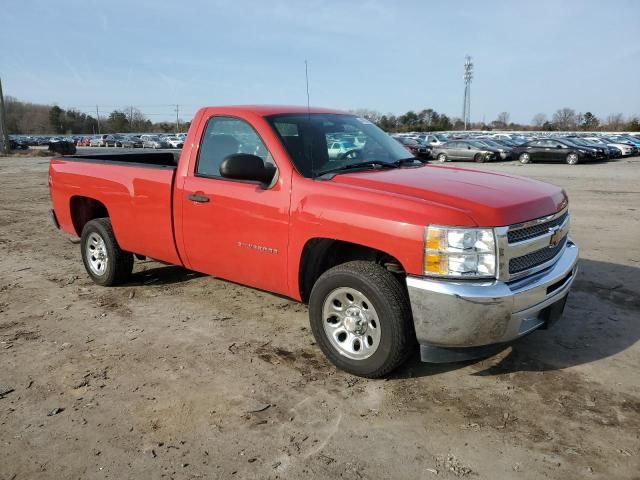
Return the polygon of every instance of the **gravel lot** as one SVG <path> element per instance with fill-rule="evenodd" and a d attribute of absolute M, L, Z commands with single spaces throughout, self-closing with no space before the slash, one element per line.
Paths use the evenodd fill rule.
<path fill-rule="evenodd" d="M 308 326 L 306 307 L 282 298 L 151 261 L 137 262 L 133 282 L 121 288 L 101 288 L 90 282 L 81 265 L 79 247 L 48 224 L 47 158 L 0 158 L 0 479 L 247 478 L 371 479 L 502 478 L 535 479 L 640 479 L 640 158 L 593 165 L 491 164 L 477 167 L 529 176 L 565 186 L 571 199 L 573 237 L 582 248 L 580 272 L 569 300 L 564 319 L 548 331 L 536 332 L 489 360 L 442 366 L 421 364 L 416 357 L 388 380 L 363 380 L 335 370 L 314 345 Z"/>

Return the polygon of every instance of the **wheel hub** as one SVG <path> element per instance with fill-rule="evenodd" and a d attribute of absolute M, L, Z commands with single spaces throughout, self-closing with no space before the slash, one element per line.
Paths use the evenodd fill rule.
<path fill-rule="evenodd" d="M 367 329 L 367 320 L 364 314 L 360 308 L 356 307 L 352 307 L 346 310 L 346 316 L 344 320 L 344 325 L 347 332 L 359 335 L 364 335 Z"/>
<path fill-rule="evenodd" d="M 105 242 L 101 236 L 94 232 L 92 232 L 88 238 L 87 241 L 85 253 L 89 267 L 95 275 L 101 276 L 106 272 L 108 261 L 108 255 Z"/>
<path fill-rule="evenodd" d="M 377 312 L 371 302 L 362 292 L 348 287 L 341 287 L 333 291 L 326 297 L 323 308 L 324 331 L 331 345 L 342 355 L 354 360 L 363 360 L 373 355 L 379 346 L 381 337 L 381 331 Z"/>

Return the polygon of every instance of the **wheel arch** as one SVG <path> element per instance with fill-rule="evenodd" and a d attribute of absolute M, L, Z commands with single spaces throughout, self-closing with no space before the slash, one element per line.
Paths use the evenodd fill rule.
<path fill-rule="evenodd" d="M 70 199 L 70 205 L 69 205 L 72 223 L 75 231 L 78 236 L 81 236 L 83 229 L 87 222 L 97 218 L 110 217 L 107 207 L 100 201 L 90 197 L 84 196 L 72 196 Z"/>
<path fill-rule="evenodd" d="M 356 260 L 370 261 L 382 265 L 398 277 L 403 279 L 406 275 L 404 267 L 396 257 L 378 249 L 360 244 L 328 238 L 312 238 L 307 241 L 302 250 L 298 275 L 298 286 L 300 297 L 304 303 L 308 301 L 313 287 L 317 279 L 326 271 L 334 266 Z"/>

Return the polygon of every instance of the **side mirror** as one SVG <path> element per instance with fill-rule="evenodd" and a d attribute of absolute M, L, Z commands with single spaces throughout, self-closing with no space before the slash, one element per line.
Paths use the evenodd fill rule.
<path fill-rule="evenodd" d="M 560 145 L 560 144 L 555 147 L 560 149 L 563 148 L 563 145 Z"/>
<path fill-rule="evenodd" d="M 254 181 L 269 185 L 273 179 L 276 170 L 270 165 L 266 165 L 262 158 L 255 155 L 242 153 L 237 153 L 226 156 L 220 166 L 220 175 L 224 178 L 237 180 Z"/>
<path fill-rule="evenodd" d="M 467 149 L 470 150 L 471 148 L 471 146 L 467 146 Z"/>

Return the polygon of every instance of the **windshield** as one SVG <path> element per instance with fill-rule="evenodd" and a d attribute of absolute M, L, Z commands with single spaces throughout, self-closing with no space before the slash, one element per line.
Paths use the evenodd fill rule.
<path fill-rule="evenodd" d="M 403 146 L 372 123 L 357 116 L 338 114 L 301 113 L 303 114 L 283 114 L 266 117 L 281 139 L 298 172 L 306 177 L 313 178 L 323 172 L 342 167 L 370 162 L 386 163 L 390 164 L 412 156 Z M 336 143 L 347 144 L 349 148 L 332 148 Z M 344 138 L 358 138 L 358 143 L 344 142 Z"/>

